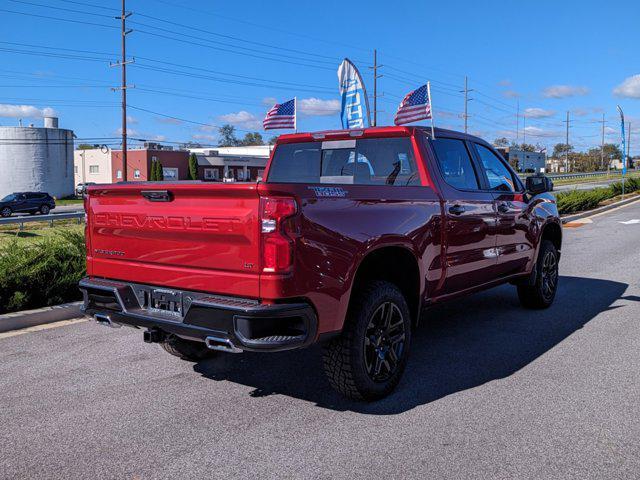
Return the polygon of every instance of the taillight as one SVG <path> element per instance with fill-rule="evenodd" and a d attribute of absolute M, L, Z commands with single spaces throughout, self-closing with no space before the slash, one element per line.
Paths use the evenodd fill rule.
<path fill-rule="evenodd" d="M 288 271 L 291 267 L 293 263 L 293 241 L 287 234 L 287 224 L 286 220 L 294 215 L 297 210 L 297 204 L 293 198 L 285 197 L 261 197 L 261 223 L 262 245 L 262 271 L 272 273 L 280 273 Z"/>

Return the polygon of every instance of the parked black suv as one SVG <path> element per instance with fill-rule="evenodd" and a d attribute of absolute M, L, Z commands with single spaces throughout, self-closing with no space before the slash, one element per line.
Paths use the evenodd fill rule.
<path fill-rule="evenodd" d="M 54 198 L 47 193 L 37 192 L 19 192 L 5 196 L 0 202 L 0 215 L 3 217 L 8 217 L 13 213 L 27 213 L 34 214 L 39 212 L 44 215 L 48 214 L 56 206 Z"/>

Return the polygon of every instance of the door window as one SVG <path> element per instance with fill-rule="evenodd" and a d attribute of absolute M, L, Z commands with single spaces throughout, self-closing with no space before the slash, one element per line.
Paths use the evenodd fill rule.
<path fill-rule="evenodd" d="M 438 138 L 431 141 L 431 145 L 433 146 L 440 169 L 442 175 L 447 183 L 453 187 L 462 190 L 479 190 L 479 185 L 476 173 L 471 158 L 463 141 L 456 139 Z"/>
<path fill-rule="evenodd" d="M 514 192 L 516 188 L 512 174 L 502 161 L 490 150 L 482 145 L 475 144 L 476 149 L 480 158 L 483 167 L 491 190 L 499 191 Z"/>
<path fill-rule="evenodd" d="M 409 137 L 397 138 L 362 139 L 357 141 L 358 161 L 358 174 L 356 178 L 356 183 L 361 184 L 390 185 L 397 186 L 420 185 L 420 181 L 413 153 L 413 147 Z"/>

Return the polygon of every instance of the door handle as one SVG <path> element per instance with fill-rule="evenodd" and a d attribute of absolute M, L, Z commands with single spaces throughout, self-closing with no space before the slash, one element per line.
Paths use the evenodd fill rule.
<path fill-rule="evenodd" d="M 457 204 L 455 204 L 449 208 L 449 213 L 453 214 L 454 215 L 459 215 L 465 212 L 465 207 L 461 205 Z"/>
<path fill-rule="evenodd" d="M 172 201 L 173 197 L 171 193 L 167 190 L 145 190 L 141 192 L 141 195 L 147 199 L 152 202 L 168 202 Z"/>
<path fill-rule="evenodd" d="M 509 205 L 506 203 L 500 203 L 497 208 L 499 213 L 508 213 L 510 209 Z"/>

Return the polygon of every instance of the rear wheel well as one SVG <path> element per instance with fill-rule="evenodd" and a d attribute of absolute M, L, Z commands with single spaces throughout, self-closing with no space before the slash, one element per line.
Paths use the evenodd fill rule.
<path fill-rule="evenodd" d="M 420 279 L 419 270 L 416 258 L 408 249 L 401 247 L 383 247 L 372 252 L 363 259 L 359 266 L 354 279 L 350 303 L 354 300 L 354 295 L 371 282 L 377 280 L 387 281 L 396 285 L 402 292 L 407 302 L 413 321 L 417 322 L 418 318 L 420 299 Z"/>
<path fill-rule="evenodd" d="M 561 248 L 562 240 L 562 234 L 561 227 L 557 223 L 553 222 L 546 225 L 543 230 L 541 240 L 548 240 L 552 242 L 558 252 L 560 252 Z"/>

